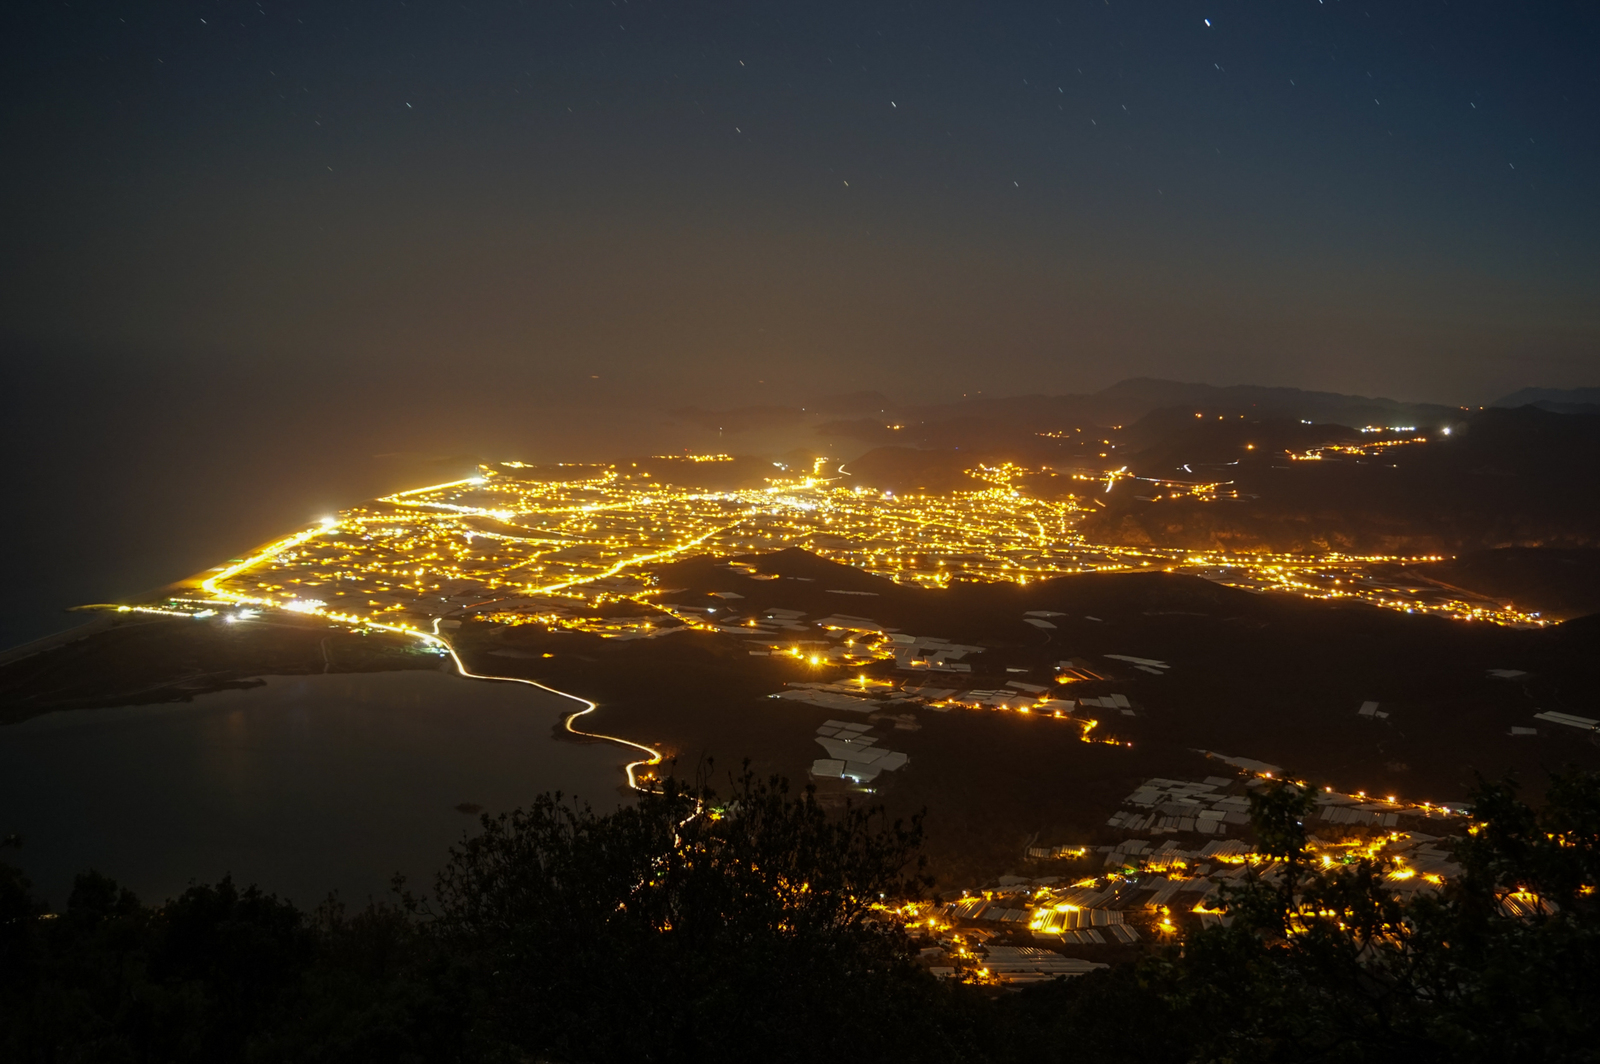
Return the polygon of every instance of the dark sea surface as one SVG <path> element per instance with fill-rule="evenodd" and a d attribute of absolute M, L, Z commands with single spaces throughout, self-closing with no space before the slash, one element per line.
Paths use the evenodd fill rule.
<path fill-rule="evenodd" d="M 0 834 L 20 833 L 24 845 L 2 859 L 20 865 L 54 907 L 63 906 L 75 872 L 94 867 L 154 903 L 175 895 L 192 882 L 211 882 L 228 873 L 310 907 L 335 890 L 350 904 L 386 894 L 395 871 L 426 894 L 451 845 L 477 826 L 477 818 L 455 807 L 473 803 L 491 814 L 526 804 L 550 789 L 579 796 L 600 811 L 626 801 L 623 770 L 629 752 L 614 744 L 559 741 L 552 730 L 574 702 L 526 685 L 468 680 L 438 671 L 270 677 L 265 687 L 208 694 L 191 703 L 52 713 L 0 729 Z"/>

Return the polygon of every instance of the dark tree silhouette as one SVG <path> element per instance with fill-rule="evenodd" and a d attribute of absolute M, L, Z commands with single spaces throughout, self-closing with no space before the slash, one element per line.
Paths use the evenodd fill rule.
<path fill-rule="evenodd" d="M 489 990 L 487 1014 L 505 1043 L 552 1052 L 563 1059 L 734 1060 L 757 1054 L 768 1059 L 817 1059 L 819 1055 L 902 1045 L 931 999 L 932 980 L 910 962 L 902 935 L 889 923 L 868 919 L 875 904 L 920 890 L 920 823 L 887 822 L 881 810 L 855 807 L 829 816 L 808 790 L 796 797 L 782 780 L 758 780 L 746 770 L 724 798 L 705 785 L 685 787 L 674 780 L 607 817 L 550 795 L 524 811 L 483 820 L 483 832 L 456 850 L 438 882 L 436 933 Z M 924 1050 L 941 1056 L 935 1037 Z"/>
<path fill-rule="evenodd" d="M 1397 898 L 1377 860 L 1327 866 L 1309 856 L 1303 824 L 1309 796 L 1289 784 L 1263 789 L 1251 807 L 1264 864 L 1224 899 L 1233 924 L 1199 931 L 1137 964 L 1006 994 L 936 981 L 912 961 L 905 938 L 875 907 L 921 891 L 920 822 L 890 822 L 878 808 L 825 812 L 812 795 L 744 771 L 724 794 L 674 781 L 605 816 L 551 794 L 527 809 L 492 818 L 452 853 L 430 900 L 408 896 L 350 913 L 333 900 L 311 913 L 225 878 L 153 908 L 97 872 L 81 874 L 62 914 L 47 913 L 19 871 L 0 862 L 0 1060 L 32 1062 L 364 1062 L 811 1061 L 836 1057 L 969 1062 L 1218 1061 L 1594 1061 L 1600 1024 L 1600 938 L 1595 887 L 1600 880 L 1600 776 L 1572 773 L 1554 778 L 1541 808 L 1527 806 L 1510 783 L 1479 784 L 1473 832 L 1455 848 L 1464 874 L 1438 892 Z"/>
<path fill-rule="evenodd" d="M 1542 809 L 1535 811 L 1519 800 L 1513 783 L 1480 783 L 1474 798 L 1476 825 L 1455 851 L 1464 874 L 1438 891 L 1401 900 L 1383 881 L 1388 865 L 1369 859 L 1323 868 L 1308 860 L 1302 821 L 1311 797 L 1292 784 L 1280 784 L 1252 797 L 1252 814 L 1263 852 L 1277 862 L 1223 897 L 1233 926 L 1198 931 L 1176 951 L 1147 968 L 1147 975 L 1193 1032 L 1199 1059 L 1352 1060 L 1395 1051 L 1421 1061 L 1580 1061 L 1600 1057 L 1595 1042 L 1600 1006 L 1600 928 L 1596 922 L 1597 846 L 1600 842 L 1600 778 L 1575 772 L 1554 778 Z M 1503 904 L 1508 897 L 1522 902 L 1520 915 Z"/>

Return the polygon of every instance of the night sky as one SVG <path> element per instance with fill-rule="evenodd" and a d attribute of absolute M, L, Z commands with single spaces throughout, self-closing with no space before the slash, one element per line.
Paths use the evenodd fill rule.
<path fill-rule="evenodd" d="M 40 351 L 70 351 L 94 364 L 261 367 L 369 387 L 368 374 L 478 374 L 555 394 L 768 402 L 800 389 L 879 388 L 899 398 L 1092 390 L 1129 375 L 1308 386 L 1408 398 L 1484 403 L 1518 386 L 1594 384 L 1600 279 L 1599 15 L 1591 4 L 1287 2 L 1068 2 L 1048 4 L 288 3 L 244 3 L 38 3 L 13 12 L 5 37 L 4 331 Z"/>
<path fill-rule="evenodd" d="M 130 593 L 194 571 L 338 506 L 485 458 L 613 457 L 661 439 L 664 409 L 786 402 L 866 388 L 917 402 L 1006 393 L 1092 391 L 1129 376 L 1297 386 L 1476 405 L 1522 387 L 1600 384 L 1600 8 L 1578 3 L 1159 2 L 749 4 L 336 2 L 21 3 L 0 32 L 5 239 L 0 241 L 0 430 L 9 521 L 0 580 L 0 644 L 64 622 L 51 609 Z"/>

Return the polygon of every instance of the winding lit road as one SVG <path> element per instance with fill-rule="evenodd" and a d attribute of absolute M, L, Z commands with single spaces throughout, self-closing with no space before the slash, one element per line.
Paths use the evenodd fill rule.
<path fill-rule="evenodd" d="M 636 769 L 660 764 L 663 758 L 661 753 L 649 746 L 616 736 L 574 728 L 574 720 L 598 710 L 597 702 L 524 678 L 478 674 L 468 669 L 453 646 L 444 637 L 437 634 L 438 619 L 434 621 L 435 634 L 408 632 L 442 647 L 449 653 L 460 675 L 472 679 L 521 683 L 552 693 L 581 704 L 584 708 L 566 717 L 564 727 L 572 734 L 616 743 L 646 754 L 646 758 L 629 762 L 625 767 L 628 786 L 635 790 L 643 790 L 636 778 Z"/>

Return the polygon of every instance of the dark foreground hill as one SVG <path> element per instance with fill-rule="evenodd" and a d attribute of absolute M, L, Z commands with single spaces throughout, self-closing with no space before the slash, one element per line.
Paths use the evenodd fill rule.
<path fill-rule="evenodd" d="M 169 1064 L 300 1061 L 795 1062 L 845 1057 L 978 1064 L 1225 1060 L 1302 1064 L 1404 1057 L 1426 1062 L 1590 1062 L 1600 1007 L 1600 776 L 1575 772 L 1554 780 L 1545 803 L 1531 808 L 1504 786 L 1476 790 L 1477 830 L 1453 848 L 1464 875 L 1437 891 L 1396 893 L 1381 862 L 1317 860 L 1303 824 L 1312 796 L 1288 785 L 1268 786 L 1250 800 L 1252 828 L 1274 872 L 1247 876 L 1210 904 L 1226 908 L 1226 927 L 1187 917 L 1178 943 L 1147 945 L 1116 967 L 1015 992 L 938 977 L 921 958 L 954 947 L 977 980 L 1009 948 L 956 937 L 915 917 L 938 910 L 917 904 L 919 826 L 860 807 L 831 815 L 809 796 L 747 775 L 719 792 L 669 784 L 604 817 L 546 795 L 529 808 L 481 821 L 479 832 L 451 851 L 425 903 L 408 895 L 352 914 L 333 900 L 310 915 L 253 886 L 195 885 L 162 905 L 148 906 L 101 873 L 82 874 L 63 913 L 47 913 L 16 869 L 0 862 L 0 1058 L 32 1064 L 70 1060 Z"/>

